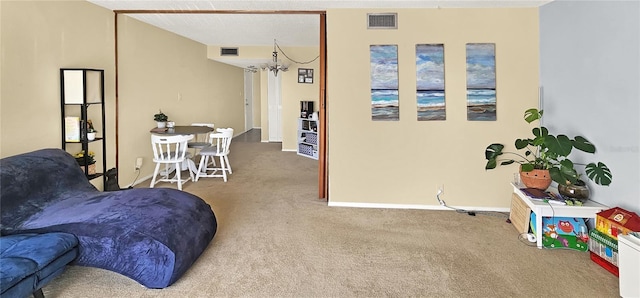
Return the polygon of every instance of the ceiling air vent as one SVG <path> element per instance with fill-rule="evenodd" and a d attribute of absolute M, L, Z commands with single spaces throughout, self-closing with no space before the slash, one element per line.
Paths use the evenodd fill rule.
<path fill-rule="evenodd" d="M 238 56 L 238 48 L 228 48 L 222 47 L 221 50 L 220 55 L 223 56 Z"/>
<path fill-rule="evenodd" d="M 368 20 L 368 24 L 367 29 L 397 29 L 397 13 L 367 13 Z"/>

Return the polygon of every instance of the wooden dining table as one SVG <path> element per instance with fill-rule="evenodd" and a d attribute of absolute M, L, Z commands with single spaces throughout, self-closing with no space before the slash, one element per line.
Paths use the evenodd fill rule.
<path fill-rule="evenodd" d="M 154 128 L 150 130 L 150 133 L 161 135 L 184 135 L 201 134 L 210 132 L 215 129 L 207 126 L 175 126 L 171 128 Z"/>

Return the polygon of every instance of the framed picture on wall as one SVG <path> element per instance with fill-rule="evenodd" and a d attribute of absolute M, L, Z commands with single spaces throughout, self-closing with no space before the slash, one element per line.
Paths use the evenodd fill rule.
<path fill-rule="evenodd" d="M 398 67 L 398 45 L 370 45 L 370 58 L 371 98 L 371 113 L 373 121 L 399 121 L 399 90 Z"/>
<path fill-rule="evenodd" d="M 307 83 L 312 84 L 313 82 L 313 69 L 298 68 L 298 83 Z"/>

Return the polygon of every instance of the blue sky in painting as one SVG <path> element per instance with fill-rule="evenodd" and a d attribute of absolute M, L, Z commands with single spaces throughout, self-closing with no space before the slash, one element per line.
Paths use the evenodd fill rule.
<path fill-rule="evenodd" d="M 370 48 L 371 76 L 371 89 L 398 89 L 398 64 L 397 45 L 371 45 Z"/>
<path fill-rule="evenodd" d="M 491 43 L 471 43 L 466 45 L 467 57 L 467 88 L 496 88 L 495 67 L 495 44 Z"/>
<path fill-rule="evenodd" d="M 416 46 L 416 67 L 417 79 L 416 81 L 418 90 L 444 90 L 444 45 L 440 44 L 420 44 Z"/>

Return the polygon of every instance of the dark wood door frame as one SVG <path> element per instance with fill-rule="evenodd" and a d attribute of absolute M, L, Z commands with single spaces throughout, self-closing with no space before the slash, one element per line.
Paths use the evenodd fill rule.
<path fill-rule="evenodd" d="M 115 19 L 114 23 L 115 29 L 115 122 L 115 158 L 116 166 L 119 166 L 118 154 L 119 150 L 118 126 L 118 86 L 118 15 L 123 14 L 314 14 L 319 16 L 320 20 L 319 61 L 320 65 L 319 74 L 319 118 L 320 122 L 319 133 L 318 185 L 318 199 L 328 200 L 328 175 L 327 148 L 327 127 L 326 106 L 327 102 L 326 93 L 326 11 L 251 11 L 229 10 L 128 10 L 115 10 Z"/>

